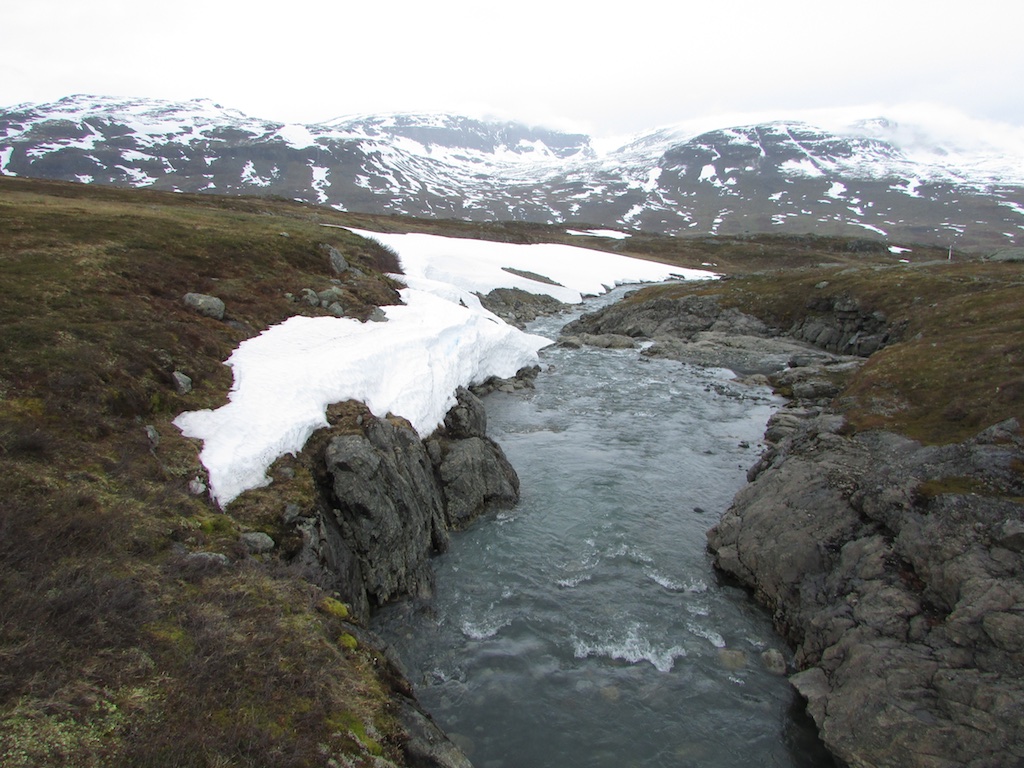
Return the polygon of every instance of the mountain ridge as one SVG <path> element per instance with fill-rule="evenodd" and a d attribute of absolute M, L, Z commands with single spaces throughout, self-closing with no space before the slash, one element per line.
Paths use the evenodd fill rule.
<path fill-rule="evenodd" d="M 0 174 L 191 192 L 273 195 L 355 212 L 482 220 L 516 220 L 543 223 L 578 223 L 675 235 L 754 234 L 768 232 L 877 237 L 905 244 L 922 243 L 968 249 L 1012 247 L 1024 240 L 1024 160 L 1014 146 L 997 151 L 979 140 L 976 151 L 962 144 L 946 149 L 922 128 L 875 116 L 832 131 L 800 120 L 777 120 L 694 132 L 681 126 L 662 127 L 633 136 L 615 149 L 602 150 L 590 135 L 440 113 L 401 113 L 342 117 L 307 125 L 254 118 L 206 99 L 178 102 L 78 95 L 47 104 L 26 103 L 0 109 Z"/>

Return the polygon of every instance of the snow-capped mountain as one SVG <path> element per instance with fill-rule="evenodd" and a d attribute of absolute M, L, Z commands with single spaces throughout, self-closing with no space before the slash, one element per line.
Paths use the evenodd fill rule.
<path fill-rule="evenodd" d="M 253 118 L 205 100 L 178 103 L 74 95 L 50 104 L 24 104 L 0 110 L 0 174 L 191 192 L 276 195 L 352 211 L 491 220 L 574 223 L 676 234 L 733 234 L 771 232 L 859 235 L 963 247 L 994 248 L 1024 242 L 1024 151 L 1021 147 L 937 142 L 922 127 L 875 117 L 832 131 L 797 121 L 726 127 L 696 134 L 675 127 L 637 136 L 612 151 L 599 151 L 590 137 L 505 122 L 490 122 L 450 115 L 397 114 L 342 118 L 316 125 L 297 125 Z"/>

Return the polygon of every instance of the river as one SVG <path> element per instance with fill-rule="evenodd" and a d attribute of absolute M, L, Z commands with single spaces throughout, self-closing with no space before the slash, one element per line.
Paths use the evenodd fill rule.
<path fill-rule="evenodd" d="M 424 706 L 479 768 L 556 768 L 832 766 L 786 678 L 767 669 L 764 652 L 790 653 L 746 591 L 718 580 L 705 547 L 705 535 L 745 480 L 745 469 L 756 461 L 766 420 L 782 401 L 766 389 L 735 383 L 726 372 L 643 358 L 636 352 L 552 347 L 544 350 L 535 390 L 487 396 L 488 432 L 501 445 L 521 478 L 522 496 L 519 506 L 483 517 L 468 531 L 453 535 L 450 551 L 435 560 L 436 590 L 430 601 L 406 600 L 380 611 L 373 628 L 397 649 Z M 529 330 L 552 338 L 576 314 L 538 320 Z M 620 289 L 596 301 L 603 304 L 622 295 Z"/>

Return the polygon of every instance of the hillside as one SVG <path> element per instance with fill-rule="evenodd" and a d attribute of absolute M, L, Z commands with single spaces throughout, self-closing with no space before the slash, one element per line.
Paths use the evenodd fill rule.
<path fill-rule="evenodd" d="M 182 194 L 0 177 L 0 498 L 0 582 L 5 599 L 0 638 L 0 760 L 5 766 L 94 765 L 184 766 L 374 764 L 380 758 L 402 766 L 405 735 L 394 714 L 393 692 L 404 690 L 387 660 L 371 648 L 341 602 L 304 580 L 293 558 L 301 543 L 280 514 L 289 503 L 315 504 L 311 456 L 284 457 L 271 468 L 274 484 L 242 495 L 224 515 L 189 487 L 202 474 L 197 447 L 170 423 L 182 410 L 223 405 L 232 379 L 222 362 L 241 341 L 294 314 L 327 314 L 293 297 L 331 286 L 330 247 L 355 267 L 337 285 L 349 314 L 365 321 L 377 306 L 397 302 L 393 254 L 330 224 L 388 231 L 421 231 L 520 242 L 561 241 L 740 275 L 715 287 L 729 301 L 782 326 L 793 323 L 821 282 L 847 292 L 901 324 L 904 340 L 873 357 L 839 402 L 859 429 L 884 423 L 930 441 L 945 442 L 1009 415 L 1024 421 L 1024 311 L 1019 264 L 931 263 L 946 252 L 919 247 L 899 258 L 875 242 L 810 236 L 681 239 L 641 234 L 624 240 L 568 235 L 564 228 L 520 223 L 483 225 L 350 214 L 277 199 Z M 228 306 L 223 321 L 200 315 L 182 300 L 188 292 L 217 294 Z M 351 402 L 331 409 L 332 425 L 354 425 L 366 410 Z M 247 545 L 242 533 L 269 533 L 279 546 L 268 554 Z"/>

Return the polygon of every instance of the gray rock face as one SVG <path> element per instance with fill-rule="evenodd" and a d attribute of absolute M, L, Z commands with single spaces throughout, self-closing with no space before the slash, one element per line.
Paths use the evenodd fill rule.
<path fill-rule="evenodd" d="M 877 766 L 1016 765 L 1024 761 L 1024 558 L 1013 546 L 1024 506 L 1010 499 L 1024 496 L 1024 479 L 1016 468 L 1024 458 L 1024 440 L 1005 425 L 959 445 L 927 448 L 888 432 L 845 436 L 841 417 L 807 411 L 775 421 L 774 443 L 749 474 L 750 481 L 707 537 L 718 567 L 747 583 L 773 612 L 776 624 L 796 647 L 794 684 L 803 695 L 828 747 L 848 764 Z"/>
<path fill-rule="evenodd" d="M 403 728 L 407 737 L 404 748 L 407 765 L 416 768 L 472 768 L 470 761 L 435 723 L 410 700 L 399 697 L 397 717 Z"/>
<path fill-rule="evenodd" d="M 510 324 L 521 328 L 538 317 L 557 313 L 566 309 L 567 305 L 549 296 L 541 294 L 533 294 L 519 288 L 497 288 L 480 297 L 483 306 Z"/>
<path fill-rule="evenodd" d="M 899 329 L 890 328 L 887 318 L 882 312 L 864 310 L 856 299 L 840 295 L 828 295 L 814 298 L 807 304 L 808 314 L 787 331 L 791 337 L 804 341 L 831 352 L 847 355 L 868 356 L 879 350 L 891 341 L 898 339 Z"/>
<path fill-rule="evenodd" d="M 445 548 L 447 540 L 443 498 L 423 443 L 411 429 L 395 426 L 386 420 L 373 419 L 362 435 L 344 435 L 330 439 L 324 453 L 324 462 L 330 485 L 329 500 L 332 514 L 344 541 L 353 552 L 359 565 L 362 585 L 371 604 L 382 604 L 399 595 L 421 593 L 430 583 L 428 560 L 433 550 Z"/>
<path fill-rule="evenodd" d="M 424 442 L 410 427 L 371 417 L 364 422 L 362 433 L 337 435 L 329 439 L 324 447 L 319 482 L 323 504 L 319 513 L 308 517 L 291 516 L 304 541 L 298 560 L 316 582 L 342 595 L 357 615 L 365 616 L 370 608 L 406 594 L 429 594 L 432 585 L 431 556 L 447 548 L 449 529 L 465 526 L 477 516 L 492 507 L 515 504 L 519 494 L 519 479 L 498 445 L 486 437 L 486 417 L 481 401 L 466 390 L 459 390 L 457 403 L 447 415 L 444 427 Z"/>
<path fill-rule="evenodd" d="M 585 315 L 565 326 L 563 334 L 569 336 L 585 333 L 594 334 L 618 334 L 634 337 L 656 338 L 663 337 L 691 339 L 697 332 L 711 330 L 724 314 L 716 296 L 686 296 L 681 298 L 657 298 L 644 302 L 625 300 Z M 744 322 L 745 327 L 759 327 L 764 331 L 764 324 L 750 317 L 750 323 Z M 717 330 L 725 330 L 721 325 Z"/>
<path fill-rule="evenodd" d="M 184 297 L 185 304 L 199 313 L 217 320 L 222 320 L 225 312 L 225 305 L 222 300 L 214 296 L 197 293 L 187 293 Z"/>

